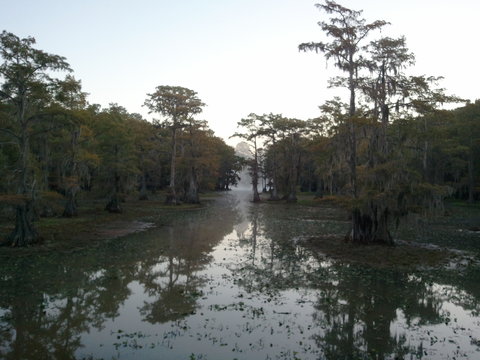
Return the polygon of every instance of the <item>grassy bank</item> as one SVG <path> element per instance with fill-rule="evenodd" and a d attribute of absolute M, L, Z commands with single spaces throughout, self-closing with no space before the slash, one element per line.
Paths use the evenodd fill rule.
<path fill-rule="evenodd" d="M 184 204 L 176 206 L 166 205 L 163 192 L 150 196 L 149 200 L 140 201 L 134 198 L 127 199 L 122 205 L 123 213 L 110 213 L 105 210 L 105 200 L 82 199 L 79 204 L 79 213 L 77 217 L 65 218 L 60 216 L 42 217 L 34 223 L 42 238 L 41 243 L 27 248 L 16 248 L 0 247 L 0 256 L 29 254 L 33 252 L 57 250 L 73 250 L 87 246 L 93 246 L 98 241 L 111 239 L 147 229 L 153 226 L 161 226 L 168 223 L 168 219 L 180 212 L 197 210 L 205 206 L 213 197 L 219 195 L 215 193 L 208 193 L 201 197 L 201 204 Z M 4 239 L 14 228 L 14 219 L 10 212 L 9 216 L 3 216 L 0 220 L 0 240 Z"/>

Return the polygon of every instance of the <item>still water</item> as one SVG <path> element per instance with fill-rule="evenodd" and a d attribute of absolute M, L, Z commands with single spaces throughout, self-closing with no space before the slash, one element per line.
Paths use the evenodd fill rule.
<path fill-rule="evenodd" d="M 348 224 L 337 210 L 275 204 L 250 204 L 247 193 L 236 191 L 220 197 L 201 210 L 176 211 L 175 216 L 146 219 L 159 225 L 144 232 L 102 243 L 88 250 L 15 259 L 2 259 L 0 278 L 0 359 L 11 359 L 277 359 L 480 359 L 480 268 L 473 263 L 460 269 L 387 270 L 333 261 L 312 252 L 301 243 L 311 235 L 344 233 Z M 470 242 L 480 241 L 477 234 L 471 234 Z"/>

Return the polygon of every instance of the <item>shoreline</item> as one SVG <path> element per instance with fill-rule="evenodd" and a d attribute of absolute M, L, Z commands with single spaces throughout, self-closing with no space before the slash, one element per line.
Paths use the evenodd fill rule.
<path fill-rule="evenodd" d="M 82 201 L 83 205 L 79 207 L 79 213 L 77 217 L 67 218 L 59 216 L 49 217 L 43 217 L 35 223 L 38 231 L 42 237 L 42 242 L 25 248 L 4 246 L 0 248 L 0 257 L 12 257 L 24 255 L 32 255 L 57 251 L 74 251 L 90 246 L 95 246 L 103 241 L 108 241 L 135 233 L 146 231 L 152 228 L 166 225 L 169 217 L 179 212 L 197 210 L 205 208 L 211 198 L 219 195 L 207 193 L 202 196 L 200 204 L 166 205 L 163 195 L 151 196 L 151 200 L 129 200 L 122 204 L 123 213 L 110 213 L 104 209 L 105 203 L 97 200 L 88 200 Z M 3 220 L 0 224 L 0 234 L 2 239 L 14 228 L 14 224 Z"/>

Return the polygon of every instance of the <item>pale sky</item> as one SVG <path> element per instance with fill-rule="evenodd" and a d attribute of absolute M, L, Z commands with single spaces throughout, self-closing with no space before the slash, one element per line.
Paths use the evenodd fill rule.
<path fill-rule="evenodd" d="M 226 139 L 235 132 L 237 121 L 251 113 L 281 113 L 286 116 L 306 119 L 319 116 L 318 106 L 337 93 L 327 89 L 327 79 L 334 74 L 333 64 L 327 65 L 321 54 L 297 52 L 298 43 L 322 40 L 322 33 L 317 23 L 325 15 L 313 6 L 318 1 L 304 0 L 128 0 L 0 0 L 0 30 L 6 30 L 22 37 L 30 35 L 37 39 L 37 48 L 66 57 L 74 71 L 74 76 L 82 81 L 84 91 L 90 93 L 89 102 L 107 106 L 112 102 L 122 105 L 130 112 L 138 112 L 148 119 L 152 118 L 142 106 L 147 94 L 159 85 L 183 86 L 195 90 L 207 106 L 200 118 L 207 120 L 217 135 Z M 452 94 L 471 100 L 480 99 L 480 45 L 480 0 L 404 0 L 400 1 L 378 0 L 345 0 L 338 3 L 356 10 L 364 10 L 364 17 L 369 21 L 380 19 L 393 23 L 382 33 L 394 37 L 406 35 L 408 48 L 416 55 L 417 64 L 410 72 L 417 75 L 445 76 L 442 86 Z"/>

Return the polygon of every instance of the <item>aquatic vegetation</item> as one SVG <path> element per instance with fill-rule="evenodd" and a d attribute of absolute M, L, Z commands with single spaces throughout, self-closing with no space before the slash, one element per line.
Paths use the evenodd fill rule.
<path fill-rule="evenodd" d="M 148 218 L 156 227 L 101 242 L 94 248 L 84 248 L 64 253 L 50 252 L 13 258 L 3 257 L 0 266 L 0 357 L 29 359 L 46 358 L 98 359 L 102 358 L 183 359 L 349 359 L 472 358 L 479 352 L 480 314 L 480 267 L 471 252 L 477 234 L 473 232 L 451 240 L 455 249 L 452 253 L 444 240 L 456 221 L 456 215 L 441 219 L 423 220 L 424 233 L 437 235 L 442 250 L 431 248 L 419 249 L 428 240 L 415 238 L 420 243 L 381 249 L 373 247 L 359 249 L 338 241 L 348 225 L 341 210 L 328 207 L 270 203 L 254 204 L 248 201 L 248 194 L 233 192 L 211 201 L 208 206 L 192 211 L 181 211 L 168 218 Z M 407 223 L 397 231 L 405 242 L 404 236 L 413 232 Z M 407 266 L 400 259 L 405 255 L 410 262 L 418 249 L 415 266 Z M 471 255 L 465 263 L 461 262 L 465 254 Z M 451 267 L 451 259 L 461 263 Z"/>

